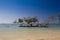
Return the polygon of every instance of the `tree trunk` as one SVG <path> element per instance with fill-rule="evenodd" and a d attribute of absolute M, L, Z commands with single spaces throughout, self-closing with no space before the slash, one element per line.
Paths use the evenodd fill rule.
<path fill-rule="evenodd" d="M 32 24 L 29 25 L 32 27 Z"/>

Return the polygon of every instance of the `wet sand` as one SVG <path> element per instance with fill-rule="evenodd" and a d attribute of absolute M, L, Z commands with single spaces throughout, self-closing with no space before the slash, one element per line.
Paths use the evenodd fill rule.
<path fill-rule="evenodd" d="M 18 28 L 0 28 L 0 40 L 60 40 L 60 30 L 54 29 L 42 28 L 26 28 L 22 27 L 20 28 L 16 27 Z"/>

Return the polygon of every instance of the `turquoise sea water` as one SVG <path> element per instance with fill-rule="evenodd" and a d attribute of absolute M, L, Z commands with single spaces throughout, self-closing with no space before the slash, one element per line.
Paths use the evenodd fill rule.
<path fill-rule="evenodd" d="M 0 24 L 0 32 L 7 32 L 5 31 L 12 32 L 16 32 L 25 31 L 29 30 L 27 31 L 35 31 L 35 32 L 43 30 L 53 30 L 51 31 L 56 30 L 60 31 L 60 24 L 52 24 L 48 25 L 48 27 L 47 28 L 35 27 L 19 27 L 19 24 Z"/>
<path fill-rule="evenodd" d="M 20 24 L 0 24 L 0 28 L 20 28 L 19 25 Z M 60 29 L 60 24 L 51 24 L 47 26 L 49 27 L 46 29 L 50 29 L 48 28 L 52 29 Z M 26 28 L 28 27 L 23 27 Z M 37 26 L 37 28 L 38 28 L 38 27 Z"/>

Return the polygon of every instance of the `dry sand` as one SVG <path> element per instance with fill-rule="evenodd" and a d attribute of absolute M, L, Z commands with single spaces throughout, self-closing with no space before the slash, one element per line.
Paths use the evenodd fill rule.
<path fill-rule="evenodd" d="M 60 40 L 60 30 L 50 30 L 46 29 L 48 30 L 44 29 L 40 29 L 38 28 L 32 29 L 34 28 L 29 29 L 28 27 L 28 29 L 24 28 L 0 28 L 0 40 Z"/>

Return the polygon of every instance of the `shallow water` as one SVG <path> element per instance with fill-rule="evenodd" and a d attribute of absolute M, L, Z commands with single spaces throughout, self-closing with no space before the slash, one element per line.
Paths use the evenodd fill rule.
<path fill-rule="evenodd" d="M 56 39 L 60 40 L 59 37 L 60 39 L 60 24 L 59 26 L 57 25 L 49 25 L 49 27 L 47 28 L 34 27 L 17 27 L 20 25 L 16 24 L 0 24 L 0 40 L 41 40 L 45 39 L 43 40 L 47 39 L 48 40 L 50 38 L 52 40 L 54 40 L 51 38 L 56 38 L 54 39 L 58 38 Z M 55 27 L 54 28 L 54 26 L 55 26 Z"/>

